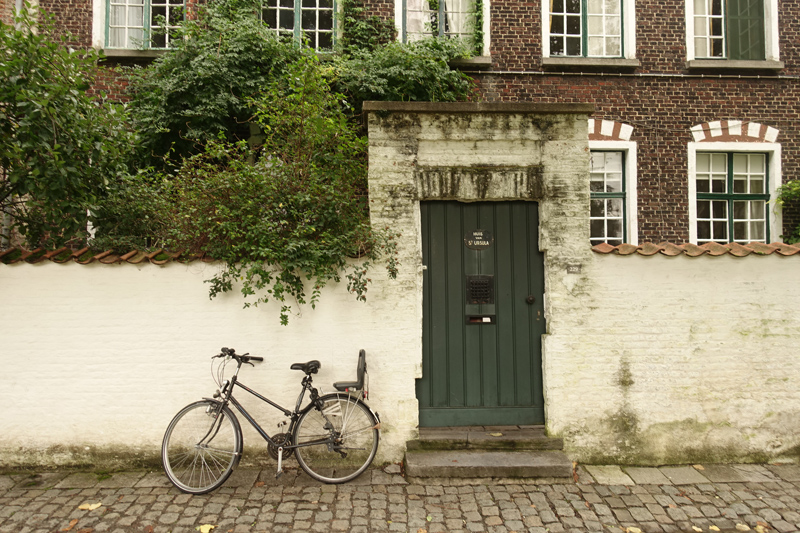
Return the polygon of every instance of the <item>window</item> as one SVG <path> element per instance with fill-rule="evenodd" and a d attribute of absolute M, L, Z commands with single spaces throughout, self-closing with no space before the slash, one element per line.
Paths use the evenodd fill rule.
<path fill-rule="evenodd" d="M 724 68 L 725 63 L 736 62 L 740 65 L 747 67 L 746 61 L 757 62 L 764 68 L 782 68 L 779 58 L 778 21 L 778 0 L 686 0 L 687 18 L 687 54 L 690 61 L 701 60 L 692 66 L 713 68 L 712 60 L 722 60 L 720 68 Z"/>
<path fill-rule="evenodd" d="M 404 42 L 412 42 L 431 36 L 461 38 L 469 42 L 474 42 L 477 30 L 481 29 L 483 33 L 487 33 L 486 28 L 476 28 L 478 6 L 474 0 L 397 0 L 400 10 L 398 20 L 401 39 Z M 488 0 L 483 0 L 483 20 L 489 20 L 485 14 L 488 7 Z M 486 49 L 485 42 L 481 48 Z"/>
<path fill-rule="evenodd" d="M 738 60 L 765 60 L 765 14 L 763 0 L 694 0 L 694 40 L 695 58 L 724 58 Z"/>
<path fill-rule="evenodd" d="M 592 245 L 607 243 L 615 246 L 623 243 L 638 244 L 637 213 L 637 170 L 636 166 L 637 154 L 637 143 L 630 140 L 633 133 L 633 126 L 609 120 L 590 119 L 588 127 L 590 155 L 589 184 L 590 196 L 590 241 Z"/>
<path fill-rule="evenodd" d="M 177 26 L 184 18 L 184 0 L 108 0 L 107 9 L 106 47 L 124 49 L 160 49 L 169 48 L 173 33 Z"/>
<path fill-rule="evenodd" d="M 625 191 L 624 152 L 620 151 L 592 151 L 590 158 L 591 162 L 590 179 L 590 240 L 593 245 L 603 242 L 613 245 L 618 245 L 626 242 L 625 227 L 626 198 Z"/>
<path fill-rule="evenodd" d="M 696 221 L 697 243 L 716 242 L 722 243 L 735 242 L 745 243 L 754 242 L 769 242 L 768 206 L 769 192 L 768 153 L 736 153 L 698 152 L 696 156 L 695 188 L 696 192 Z"/>
<path fill-rule="evenodd" d="M 334 46 L 335 10 L 335 0 L 265 0 L 262 9 L 262 18 L 266 25 L 274 30 L 281 36 L 287 36 L 298 41 L 307 40 L 309 45 L 316 50 L 329 50 Z"/>
<path fill-rule="evenodd" d="M 545 40 L 547 44 L 546 57 L 583 57 L 620 58 L 625 56 L 626 44 L 623 30 L 624 22 L 624 0 L 546 0 L 545 4 L 547 25 Z"/>

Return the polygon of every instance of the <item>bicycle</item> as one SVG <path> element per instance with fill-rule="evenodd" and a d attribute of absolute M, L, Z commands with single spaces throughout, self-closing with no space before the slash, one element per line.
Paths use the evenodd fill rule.
<path fill-rule="evenodd" d="M 238 464 L 243 452 L 243 439 L 241 427 L 230 406 L 234 407 L 267 442 L 270 455 L 277 460 L 277 478 L 283 473 L 283 461 L 293 455 L 302 469 L 311 477 L 325 483 L 344 483 L 357 477 L 367 469 L 376 455 L 380 437 L 380 417 L 363 401 L 367 396 L 365 385 L 366 365 L 364 349 L 359 354 L 356 382 L 333 383 L 337 392 L 321 395 L 312 384 L 312 375 L 319 371 L 321 363 L 316 360 L 291 365 L 291 370 L 300 370 L 305 374 L 301 382 L 302 387 L 293 411 L 284 408 L 238 381 L 241 365 L 264 361 L 262 357 L 236 354 L 234 349 L 222 348 L 221 353 L 212 357 L 212 376 L 216 359 L 222 359 L 216 369 L 215 380 L 219 388 L 212 396 L 190 404 L 177 413 L 167 428 L 162 445 L 162 462 L 167 477 L 181 491 L 192 494 L 203 494 L 213 491 L 225 482 Z M 234 387 L 239 387 L 282 412 L 289 420 L 287 430 L 270 437 L 233 395 Z M 230 361 L 236 361 L 236 369 L 230 379 L 224 379 L 225 367 Z M 300 407 L 308 390 L 310 402 L 304 408 Z M 278 427 L 286 426 L 285 419 Z"/>

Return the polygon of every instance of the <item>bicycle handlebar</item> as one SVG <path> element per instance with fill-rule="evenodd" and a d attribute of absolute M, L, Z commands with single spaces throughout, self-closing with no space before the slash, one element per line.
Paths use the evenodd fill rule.
<path fill-rule="evenodd" d="M 228 356 L 233 358 L 243 363 L 248 363 L 251 361 L 255 361 L 260 362 L 264 360 L 263 357 L 257 356 L 249 356 L 249 354 L 236 354 L 235 349 L 223 347 L 220 354 L 213 356 L 215 358 L 220 357 L 224 357 Z"/>

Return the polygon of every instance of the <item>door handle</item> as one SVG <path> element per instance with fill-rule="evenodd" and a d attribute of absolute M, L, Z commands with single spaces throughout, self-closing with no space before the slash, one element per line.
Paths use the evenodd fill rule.
<path fill-rule="evenodd" d="M 526 303 L 530 305 L 534 304 L 536 300 L 535 296 L 533 295 L 529 295 L 526 299 Z"/>

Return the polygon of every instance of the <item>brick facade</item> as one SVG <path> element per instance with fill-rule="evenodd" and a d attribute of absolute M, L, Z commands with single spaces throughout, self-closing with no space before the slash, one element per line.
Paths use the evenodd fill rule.
<path fill-rule="evenodd" d="M 542 7 L 540 1 L 484 0 L 490 3 L 490 35 L 491 69 L 469 73 L 477 79 L 481 98 L 489 102 L 588 103 L 595 105 L 594 118 L 614 121 L 634 126 L 632 139 L 638 146 L 638 241 L 683 243 L 689 241 L 689 216 L 687 143 L 692 141 L 691 128 L 698 124 L 727 119 L 759 123 L 779 130 L 778 141 L 781 145 L 782 178 L 786 180 L 800 176 L 800 119 L 796 102 L 800 101 L 800 39 L 800 1 L 779 1 L 779 54 L 785 68 L 779 71 L 759 70 L 696 71 L 687 69 L 685 2 L 681 0 L 636 0 L 636 68 L 570 67 L 546 70 L 542 65 Z M 41 0 L 42 7 L 55 14 L 77 38 L 75 44 L 86 46 L 92 42 L 92 0 Z M 395 12 L 394 0 L 363 0 L 369 14 L 392 20 Z M 800 222 L 800 209 L 787 209 L 783 214 L 783 233 Z M 103 83 L 113 96 L 122 97 L 121 84 Z M 1 13 L 5 13 L 10 0 L 3 0 Z M 778 231 L 770 239 L 778 240 Z"/>

